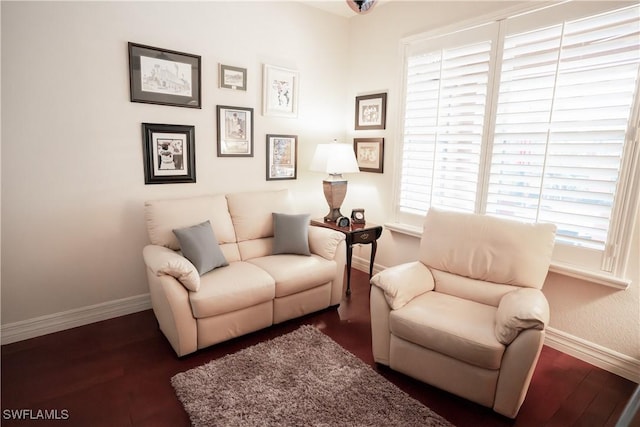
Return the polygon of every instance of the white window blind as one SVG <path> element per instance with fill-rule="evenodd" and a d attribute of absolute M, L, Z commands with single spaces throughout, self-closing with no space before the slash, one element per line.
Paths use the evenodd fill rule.
<path fill-rule="evenodd" d="M 491 41 L 487 40 L 456 48 L 441 50 L 409 58 L 408 66 L 403 163 L 400 205 L 411 212 L 425 212 L 430 205 L 446 207 L 451 209 L 473 211 L 475 206 L 489 73 Z"/>
<path fill-rule="evenodd" d="M 558 224 L 558 241 L 579 246 L 601 250 L 605 248 L 627 128 L 634 96 L 640 51 L 638 32 L 638 8 L 631 8 L 505 38 L 486 213 Z"/>
<path fill-rule="evenodd" d="M 496 24 L 495 38 L 439 48 L 421 42 L 421 52 L 409 48 L 406 60 L 406 94 L 402 164 L 399 189 L 398 208 L 400 215 L 422 217 L 431 205 L 456 210 L 480 212 L 528 221 L 551 222 L 558 226 L 557 241 L 563 254 L 570 247 L 568 260 L 581 260 L 590 265 L 602 263 L 604 271 L 612 271 L 611 249 L 630 236 L 619 213 L 629 214 L 634 210 L 623 206 L 634 181 L 621 179 L 625 166 L 630 169 L 637 160 L 624 158 L 638 154 L 628 146 L 638 143 L 634 140 L 637 124 L 632 119 L 637 94 L 640 57 L 640 5 L 609 12 L 593 13 L 573 19 L 558 18 L 555 10 L 549 8 L 540 13 Z"/>

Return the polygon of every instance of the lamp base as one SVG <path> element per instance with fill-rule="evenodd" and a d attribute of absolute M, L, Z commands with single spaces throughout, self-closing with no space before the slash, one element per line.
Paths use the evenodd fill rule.
<path fill-rule="evenodd" d="M 330 209 L 332 210 L 324 217 L 324 221 L 327 222 L 336 222 L 338 218 L 342 217 L 343 216 L 340 211 L 338 207 L 334 209 Z"/>
<path fill-rule="evenodd" d="M 343 215 L 340 213 L 340 208 L 345 198 L 347 189 L 347 180 L 323 180 L 323 187 L 324 195 L 330 209 L 329 213 L 324 218 L 324 220 L 330 222 L 334 222 Z"/>

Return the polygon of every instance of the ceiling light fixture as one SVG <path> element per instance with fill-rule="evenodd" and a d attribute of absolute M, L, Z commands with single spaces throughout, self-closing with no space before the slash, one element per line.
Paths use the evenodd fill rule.
<path fill-rule="evenodd" d="M 362 14 L 366 13 L 373 7 L 377 0 L 346 0 L 347 3 L 352 10 L 358 14 Z"/>

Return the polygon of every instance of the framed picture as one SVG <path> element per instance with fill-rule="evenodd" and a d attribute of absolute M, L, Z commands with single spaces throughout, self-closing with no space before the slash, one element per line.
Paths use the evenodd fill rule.
<path fill-rule="evenodd" d="M 235 67 L 227 65 L 219 64 L 219 87 L 224 88 L 236 90 L 240 90 L 247 91 L 247 69 L 243 68 Z"/>
<path fill-rule="evenodd" d="M 216 106 L 217 114 L 217 153 L 218 157 L 253 157 L 253 108 L 249 108 L 225 106 Z"/>
<path fill-rule="evenodd" d="M 266 136 L 267 149 L 266 180 L 284 180 L 297 178 L 297 135 L 275 135 L 271 134 Z"/>
<path fill-rule="evenodd" d="M 186 183 L 196 183 L 195 158 L 195 145 L 194 126 L 142 123 L 145 182 L 145 184 Z"/>
<path fill-rule="evenodd" d="M 297 71 L 265 64 L 263 71 L 263 115 L 287 117 L 297 117 L 298 101 L 298 86 L 299 74 Z"/>
<path fill-rule="evenodd" d="M 386 107 L 387 93 L 380 93 L 380 94 L 357 96 L 355 104 L 355 130 L 380 129 L 385 129 L 386 121 Z"/>
<path fill-rule="evenodd" d="M 354 149 L 357 161 L 360 171 L 367 172 L 383 173 L 384 153 L 384 138 L 354 138 Z"/>
<path fill-rule="evenodd" d="M 195 108 L 201 108 L 201 56 L 136 44 L 128 42 L 129 58 L 130 88 L 130 102 L 137 102 Z"/>

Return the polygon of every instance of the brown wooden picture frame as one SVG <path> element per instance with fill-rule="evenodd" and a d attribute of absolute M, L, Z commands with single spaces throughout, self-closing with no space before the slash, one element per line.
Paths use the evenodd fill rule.
<path fill-rule="evenodd" d="M 381 93 L 369 95 L 357 96 L 355 102 L 355 130 L 385 129 L 386 125 L 386 113 L 387 93 Z"/>
<path fill-rule="evenodd" d="M 354 149 L 360 171 L 365 172 L 383 173 L 384 159 L 384 138 L 354 138 Z"/>

